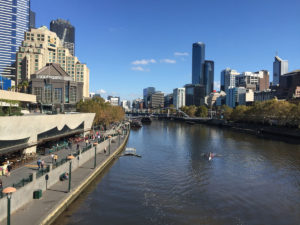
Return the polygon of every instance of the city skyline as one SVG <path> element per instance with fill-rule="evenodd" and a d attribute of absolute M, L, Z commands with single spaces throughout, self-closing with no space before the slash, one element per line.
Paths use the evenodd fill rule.
<path fill-rule="evenodd" d="M 30 3 L 32 10 L 36 12 L 36 26 L 48 25 L 51 20 L 59 18 L 69 20 L 76 29 L 76 50 L 82 59 L 91 68 L 90 92 L 97 92 L 104 96 L 104 94 L 117 95 L 130 100 L 142 96 L 142 91 L 144 87 L 152 86 L 165 93 L 171 93 L 174 88 L 182 87 L 186 84 L 191 83 L 192 75 L 192 43 L 200 41 L 207 45 L 206 58 L 214 60 L 215 64 L 215 84 L 214 89 L 218 89 L 221 71 L 228 67 L 241 72 L 246 71 L 256 71 L 265 69 L 269 71 L 272 79 L 273 69 L 273 60 L 277 51 L 279 56 L 289 61 L 289 71 L 300 68 L 299 40 L 299 33 L 296 29 L 299 18 L 297 14 L 300 4 L 296 1 L 292 1 L 279 7 L 275 3 L 280 1 L 266 1 L 262 3 L 258 1 L 247 2 L 242 4 L 236 1 L 217 1 L 218 8 L 214 3 L 191 1 L 185 3 L 178 1 L 167 1 L 154 4 L 147 2 L 136 4 L 140 1 L 128 1 L 126 5 L 119 1 L 107 1 L 95 2 L 78 7 L 75 0 L 71 11 L 66 11 L 64 6 L 69 5 L 69 1 L 51 1 L 52 4 L 47 4 L 48 0 L 41 2 L 34 0 Z M 205 9 L 201 15 L 195 14 L 198 5 Z M 279 26 L 282 33 L 297 32 L 292 35 L 277 35 Z M 263 18 L 252 17 L 254 10 L 257 15 L 263 13 Z M 55 3 L 59 3 L 61 7 L 57 8 Z M 272 3 L 272 12 L 268 9 Z M 273 15 L 280 13 L 280 18 Z M 210 19 L 204 20 L 207 16 Z M 82 16 L 78 17 L 79 12 Z M 227 16 L 231 14 L 235 16 Z"/>

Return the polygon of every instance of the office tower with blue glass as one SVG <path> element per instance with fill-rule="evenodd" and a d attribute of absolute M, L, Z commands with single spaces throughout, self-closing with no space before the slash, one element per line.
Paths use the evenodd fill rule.
<path fill-rule="evenodd" d="M 1 0 L 0 3 L 0 66 L 0 89 L 4 89 L 2 81 L 4 79 L 15 79 L 15 68 L 16 52 L 21 44 L 24 38 L 24 32 L 29 30 L 29 25 L 30 0 Z"/>
<path fill-rule="evenodd" d="M 209 60 L 205 60 L 205 44 L 201 42 L 196 42 L 198 43 L 193 43 L 192 64 L 192 84 L 197 85 L 195 84 L 199 84 L 205 86 L 205 95 L 209 95 L 213 90 L 214 80 L 214 61 Z"/>
<path fill-rule="evenodd" d="M 288 60 L 284 60 L 277 56 L 276 55 L 273 64 L 273 84 L 274 86 L 279 85 L 280 81 L 280 77 L 285 74 L 288 73 Z"/>

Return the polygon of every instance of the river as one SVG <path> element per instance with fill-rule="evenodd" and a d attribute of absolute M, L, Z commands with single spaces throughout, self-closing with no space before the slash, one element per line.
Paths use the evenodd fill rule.
<path fill-rule="evenodd" d="M 144 125 L 140 130 L 132 130 L 127 146 L 136 148 L 142 158 L 130 157 L 120 157 L 103 176 L 99 177 L 54 224 L 66 224 L 137 225 L 158 224 L 169 225 L 197 224 L 218 225 L 235 224 L 239 225 L 254 224 L 300 224 L 300 145 L 290 144 L 274 140 L 258 138 L 254 136 L 220 128 L 201 125 L 188 125 L 184 123 L 165 121 L 153 121 L 151 125 Z M 220 155 L 209 161 L 202 155 L 210 151 Z"/>

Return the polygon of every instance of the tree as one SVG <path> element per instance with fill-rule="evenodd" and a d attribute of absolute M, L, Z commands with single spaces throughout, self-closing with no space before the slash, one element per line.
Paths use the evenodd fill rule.
<path fill-rule="evenodd" d="M 207 117 L 208 111 L 208 109 L 204 106 L 201 106 L 197 107 L 197 109 L 195 115 L 198 117 Z"/>

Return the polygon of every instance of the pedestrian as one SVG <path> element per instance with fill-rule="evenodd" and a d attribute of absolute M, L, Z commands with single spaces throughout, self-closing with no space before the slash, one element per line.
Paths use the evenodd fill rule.
<path fill-rule="evenodd" d="M 10 176 L 10 173 L 12 168 L 10 164 L 8 164 L 7 168 L 8 174 L 7 172 L 7 176 Z"/>
<path fill-rule="evenodd" d="M 68 143 L 68 147 L 71 151 L 72 147 L 72 144 L 70 140 Z"/>
<path fill-rule="evenodd" d="M 86 143 L 86 147 L 88 145 L 89 141 L 87 138 Z"/>
<path fill-rule="evenodd" d="M 53 165 L 54 156 L 53 152 L 51 155 L 51 160 Z"/>
<path fill-rule="evenodd" d="M 77 143 L 77 147 L 76 150 L 79 150 L 79 143 Z"/>
<path fill-rule="evenodd" d="M 45 163 L 43 159 L 41 162 L 41 168 L 43 171 Z"/>
<path fill-rule="evenodd" d="M 58 157 L 58 156 L 56 153 L 54 156 L 54 160 L 56 164 Z"/>
<path fill-rule="evenodd" d="M 40 169 L 41 165 L 41 160 L 39 158 L 37 161 L 38 171 Z"/>
<path fill-rule="evenodd" d="M 1 178 L 0 180 L 0 187 L 1 191 L 3 188 L 3 184 Z"/>
<path fill-rule="evenodd" d="M 106 146 L 104 149 L 104 154 L 106 154 Z"/>

